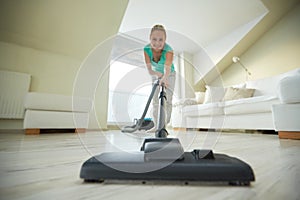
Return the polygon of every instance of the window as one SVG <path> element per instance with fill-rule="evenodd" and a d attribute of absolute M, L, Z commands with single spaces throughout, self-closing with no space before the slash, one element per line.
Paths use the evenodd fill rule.
<path fill-rule="evenodd" d="M 151 78 L 148 74 L 145 68 L 140 67 L 129 64 L 122 62 L 116 61 L 112 61 L 110 66 L 109 95 L 108 120 L 108 124 L 125 124 L 132 123 L 135 118 L 140 118 L 144 110 L 146 103 L 151 92 L 152 87 L 152 83 Z M 150 107 L 147 116 L 148 118 L 150 115 Z"/>

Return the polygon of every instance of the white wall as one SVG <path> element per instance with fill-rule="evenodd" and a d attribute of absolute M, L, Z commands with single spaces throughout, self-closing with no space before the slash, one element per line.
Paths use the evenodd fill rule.
<path fill-rule="evenodd" d="M 77 59 L 70 57 L 50 52 L 38 50 L 10 43 L 0 42 L 0 69 L 5 70 L 27 73 L 33 76 L 32 77 L 30 91 L 62 94 L 71 95 L 75 75 L 81 63 L 81 61 Z"/>
<path fill-rule="evenodd" d="M 192 63 L 193 61 L 193 55 L 190 54 L 186 52 L 185 52 L 182 54 L 184 59 L 184 78 L 185 82 L 184 86 L 185 94 L 185 98 L 193 98 L 194 96 L 194 91 L 193 87 L 194 83 L 194 67 Z"/>
<path fill-rule="evenodd" d="M 243 64 L 251 71 L 252 75 L 250 79 L 254 80 L 275 75 L 300 67 L 300 62 L 299 58 L 300 52 L 300 28 L 299 24 L 300 18 L 300 4 L 299 4 L 286 15 L 267 32 L 255 43 L 242 55 L 239 55 Z M 245 73 L 238 63 L 233 64 L 222 73 L 222 78 L 224 85 L 236 84 L 245 81 Z M 216 79 L 211 85 L 221 85 L 220 79 Z"/>
<path fill-rule="evenodd" d="M 195 84 L 199 82 L 206 74 L 214 68 L 215 68 L 215 64 L 219 62 L 248 32 L 261 20 L 266 13 L 263 13 L 262 15 L 243 25 L 237 28 L 228 34 L 205 47 L 196 53 L 194 54 L 194 58 L 192 62 L 194 66 L 194 82 Z"/>
<path fill-rule="evenodd" d="M 45 51 L 38 50 L 9 43 L 0 42 L 0 69 L 5 70 L 26 73 L 31 75 L 31 80 L 30 91 L 33 92 L 50 93 L 68 95 L 86 96 L 95 101 L 95 106 L 96 110 L 91 111 L 89 128 L 93 129 L 106 128 L 108 81 L 108 76 L 107 65 L 102 67 L 99 62 L 92 65 L 88 64 L 88 71 L 84 70 L 89 74 L 85 76 L 81 81 L 77 81 L 77 74 L 82 72 L 80 66 L 86 66 L 83 68 L 87 69 L 87 65 L 83 62 L 77 59 L 71 57 Z M 20 120 L 0 120 L 1 128 L 4 129 L 20 129 L 22 128 Z M 101 78 L 100 82 L 98 84 L 97 74 L 102 73 L 102 70 L 106 71 Z M 103 55 L 102 60 L 100 54 L 98 57 L 100 61 L 107 60 L 110 55 Z M 98 125 L 97 119 L 100 123 Z"/>

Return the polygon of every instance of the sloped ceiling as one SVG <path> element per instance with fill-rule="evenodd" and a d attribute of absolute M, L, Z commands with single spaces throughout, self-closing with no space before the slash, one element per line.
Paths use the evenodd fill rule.
<path fill-rule="evenodd" d="M 149 30 L 155 23 L 163 24 L 166 28 L 168 32 L 167 41 L 171 42 L 173 47 L 179 51 L 195 52 L 199 50 L 199 46 L 204 47 L 208 46 L 215 41 L 223 37 L 237 28 L 245 24 L 263 14 L 267 12 L 267 10 L 260 0 L 226 0 L 222 1 L 216 0 L 163 0 L 165 1 L 157 0 L 148 1 L 138 0 L 130 0 L 120 28 L 120 32 L 125 33 L 145 41 L 148 41 L 149 35 Z M 180 39 L 176 39 L 178 35 L 182 35 Z M 192 40 L 188 43 L 187 39 Z M 195 42 L 198 46 L 192 44 Z M 186 40 L 181 39 L 186 37 Z"/>
<path fill-rule="evenodd" d="M 119 26 L 126 8 L 128 1 L 126 0 L 47 0 L 1 0 L 0 5 L 0 41 L 12 43 L 32 48 L 70 56 L 80 60 L 84 59 L 91 50 L 98 44 L 118 32 Z"/>

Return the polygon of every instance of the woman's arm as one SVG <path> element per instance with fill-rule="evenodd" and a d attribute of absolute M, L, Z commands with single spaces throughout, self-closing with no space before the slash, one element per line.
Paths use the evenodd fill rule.
<path fill-rule="evenodd" d="M 168 86 L 168 78 L 170 74 L 171 70 L 171 66 L 173 62 L 173 53 L 174 52 L 170 51 L 166 53 L 166 60 L 164 66 L 165 67 L 164 74 L 160 82 L 161 83 L 159 84 L 164 83 L 167 88 Z"/>

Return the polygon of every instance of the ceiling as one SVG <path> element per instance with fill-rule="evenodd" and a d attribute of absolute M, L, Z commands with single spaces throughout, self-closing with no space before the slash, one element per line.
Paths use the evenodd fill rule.
<path fill-rule="evenodd" d="M 140 39 L 141 40 L 148 41 L 150 28 L 155 24 L 163 24 L 167 30 L 167 42 L 171 43 L 172 47 L 177 51 L 184 51 L 193 53 L 199 51 L 199 47 L 206 47 L 230 33 L 234 30 L 260 16 L 265 14 L 267 10 L 264 5 L 260 0 L 227 0 L 223 1 L 217 0 L 163 0 L 165 1 L 157 0 L 148 1 L 134 0 L 130 0 L 121 24 L 119 31 Z"/>

